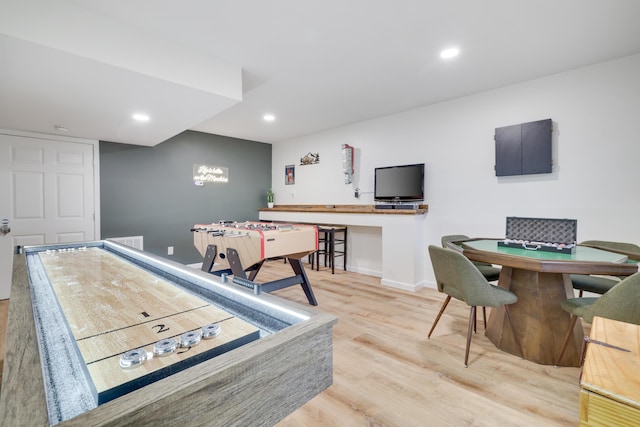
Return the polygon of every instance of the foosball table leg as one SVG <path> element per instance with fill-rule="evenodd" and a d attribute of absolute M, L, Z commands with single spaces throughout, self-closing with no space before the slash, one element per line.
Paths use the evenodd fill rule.
<path fill-rule="evenodd" d="M 264 263 L 264 258 L 262 261 L 248 268 L 246 271 L 250 272 L 249 276 L 249 280 L 253 281 L 254 279 L 257 275 Z"/>
<path fill-rule="evenodd" d="M 288 258 L 290 265 L 296 275 L 289 277 L 261 284 L 263 291 L 269 292 L 298 284 L 301 285 L 310 305 L 318 306 L 318 304 L 305 271 L 302 261 L 299 259 Z M 246 272 L 250 270 L 250 277 L 249 282 L 253 281 L 264 261 L 255 265 L 249 270 L 245 271 L 241 264 L 240 258 L 236 249 L 231 248 L 227 248 L 227 258 L 232 274 L 246 281 L 247 277 Z"/>
<path fill-rule="evenodd" d="M 310 284 L 301 260 L 302 259 L 296 259 L 288 258 L 290 264 L 296 275 L 301 277 L 301 285 L 310 305 L 318 306 L 318 304 Z"/>
<path fill-rule="evenodd" d="M 234 276 L 239 277 L 243 279 L 247 279 L 246 273 L 242 266 L 239 255 L 236 249 L 231 248 L 227 248 L 227 261 Z"/>
<path fill-rule="evenodd" d="M 205 254 L 201 270 L 210 273 L 214 265 L 217 252 L 217 246 L 212 244 L 213 245 L 208 245 Z"/>

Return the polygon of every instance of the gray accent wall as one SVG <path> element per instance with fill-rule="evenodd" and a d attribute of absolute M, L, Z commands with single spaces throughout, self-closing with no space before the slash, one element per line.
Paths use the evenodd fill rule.
<path fill-rule="evenodd" d="M 202 258 L 193 245 L 192 226 L 197 223 L 209 223 L 225 220 L 245 221 L 258 219 L 258 208 L 266 207 L 266 193 L 271 184 L 272 166 L 271 158 L 272 148 L 269 144 L 191 131 L 186 131 L 154 147 L 150 147 L 100 141 L 101 238 L 143 235 L 145 251 L 186 264 L 201 262 Z M 204 164 L 228 168 L 229 183 L 206 183 L 201 187 L 194 185 L 192 174 L 194 164 Z M 174 247 L 174 256 L 167 255 L 169 245 Z"/>

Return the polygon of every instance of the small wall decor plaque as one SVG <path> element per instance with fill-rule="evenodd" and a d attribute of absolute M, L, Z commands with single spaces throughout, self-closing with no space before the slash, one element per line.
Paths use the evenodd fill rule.
<path fill-rule="evenodd" d="M 300 159 L 300 165 L 305 165 L 318 164 L 319 162 L 319 153 L 313 153 L 309 152 Z"/>

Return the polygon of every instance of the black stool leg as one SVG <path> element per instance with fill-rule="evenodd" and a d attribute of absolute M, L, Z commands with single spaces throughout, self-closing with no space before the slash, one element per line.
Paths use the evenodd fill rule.
<path fill-rule="evenodd" d="M 323 244 L 324 248 L 322 252 L 323 252 L 324 258 L 324 266 L 327 267 L 329 261 L 329 265 L 330 267 L 331 260 L 330 255 L 331 257 L 331 246 L 332 230 L 325 230 L 324 233 L 324 240 Z"/>
<path fill-rule="evenodd" d="M 321 247 L 319 242 L 318 249 L 315 254 L 316 256 L 316 270 L 319 271 L 320 263 L 320 253 L 322 252 Z M 322 244 L 324 244 L 324 237 L 323 237 Z M 323 236 L 327 236 L 324 233 L 323 231 Z"/>
<path fill-rule="evenodd" d="M 316 250 L 316 270 L 319 271 L 320 267 L 320 254 L 322 253 L 324 256 L 324 264 L 326 267 L 327 260 L 328 238 L 328 232 L 325 230 L 319 230 L 319 242 L 322 243 L 323 249 L 319 244 L 317 252 Z M 322 238 L 320 238 L 320 233 L 322 233 Z"/>
<path fill-rule="evenodd" d="M 347 268 L 347 229 L 345 226 L 343 233 L 344 242 L 343 245 L 343 252 L 344 250 L 343 257 L 343 268 L 346 272 Z"/>
<path fill-rule="evenodd" d="M 330 267 L 332 268 L 332 274 L 335 274 L 335 270 L 334 266 L 335 262 L 334 256 L 335 244 L 335 233 L 333 229 L 329 231 L 329 238 L 328 236 L 329 244 L 328 255 Z M 325 260 L 326 262 L 326 258 L 327 254 L 325 254 Z M 326 263 L 325 261 L 325 265 L 326 267 Z"/>

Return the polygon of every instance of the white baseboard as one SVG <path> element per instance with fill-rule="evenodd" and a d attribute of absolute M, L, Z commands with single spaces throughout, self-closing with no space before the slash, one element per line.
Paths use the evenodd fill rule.
<path fill-rule="evenodd" d="M 412 292 L 416 292 L 425 285 L 424 281 L 417 284 L 411 284 L 402 282 L 398 282 L 385 279 L 381 279 L 381 284 L 384 286 L 393 288 Z"/>
<path fill-rule="evenodd" d="M 367 269 L 361 268 L 352 268 L 351 266 L 347 266 L 347 270 L 351 272 L 367 275 L 375 277 L 382 277 L 382 272 L 374 270 Z"/>

